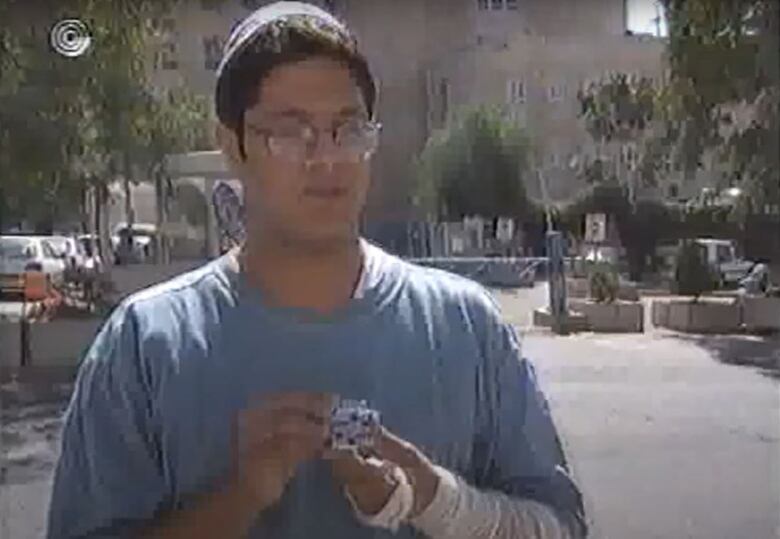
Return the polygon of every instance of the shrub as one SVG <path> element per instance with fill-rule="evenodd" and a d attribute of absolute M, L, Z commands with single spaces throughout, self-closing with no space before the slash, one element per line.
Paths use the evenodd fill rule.
<path fill-rule="evenodd" d="M 703 247 L 692 241 L 684 241 L 679 250 L 676 259 L 675 281 L 678 294 L 693 296 L 695 301 L 703 293 L 713 290 L 717 283 L 714 273 L 707 262 Z"/>
<path fill-rule="evenodd" d="M 589 276 L 589 291 L 591 299 L 598 303 L 613 303 L 617 297 L 619 289 L 619 281 L 618 274 L 610 264 L 598 264 L 593 267 Z"/>

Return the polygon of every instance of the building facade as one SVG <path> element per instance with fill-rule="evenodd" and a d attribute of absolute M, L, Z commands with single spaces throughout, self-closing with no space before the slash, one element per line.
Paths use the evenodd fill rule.
<path fill-rule="evenodd" d="M 663 42 L 657 38 L 626 35 L 626 0 L 332 0 L 317 2 L 347 22 L 357 36 L 380 84 L 378 119 L 383 125 L 382 145 L 374 160 L 374 179 L 366 216 L 371 225 L 397 227 L 417 214 L 411 196 L 413 189 L 413 161 L 432 132 L 450 123 L 462 109 L 486 103 L 504 106 L 508 117 L 525 128 L 540 151 L 537 165 L 546 173 L 549 197 L 559 201 L 575 195 L 582 187 L 575 170 L 575 156 L 593 149 L 578 117 L 577 90 L 586 82 L 598 79 L 610 71 L 622 71 L 659 79 L 663 74 Z M 169 17 L 161 19 L 162 36 L 156 55 L 154 81 L 161 85 L 186 85 L 198 93 L 213 94 L 215 70 L 226 38 L 234 24 L 268 0 L 202 0 L 182 2 Z M 531 196 L 541 196 L 540 187 L 531 181 L 527 187 Z"/>

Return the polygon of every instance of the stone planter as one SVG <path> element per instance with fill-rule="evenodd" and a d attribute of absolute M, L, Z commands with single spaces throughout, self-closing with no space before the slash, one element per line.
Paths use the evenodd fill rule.
<path fill-rule="evenodd" d="M 587 330 L 587 320 L 583 314 L 570 310 L 565 323 L 565 330 L 568 332 L 574 332 Z M 533 325 L 539 327 L 544 327 L 553 328 L 553 318 L 547 308 L 534 309 L 533 316 Z"/>
<path fill-rule="evenodd" d="M 746 331 L 753 332 L 765 332 L 780 331 L 780 298 L 755 296 L 757 297 L 745 296 L 742 300 L 742 322 Z"/>
<path fill-rule="evenodd" d="M 665 301 L 657 300 L 653 302 L 652 313 L 653 325 L 687 333 L 734 333 L 740 331 L 741 325 L 740 306 L 735 302 L 709 302 L 703 301 L 693 302 L 689 300 Z"/>
<path fill-rule="evenodd" d="M 617 299 L 622 301 L 633 302 L 639 301 L 639 293 L 637 284 L 632 282 L 621 282 L 617 294 Z"/>
<path fill-rule="evenodd" d="M 591 331 L 612 333 L 643 332 L 644 326 L 644 309 L 642 304 L 638 302 L 625 302 L 617 301 L 613 303 L 596 303 L 591 301 L 575 299 L 569 302 L 570 308 L 585 315 L 588 327 Z"/>
<path fill-rule="evenodd" d="M 586 278 L 566 278 L 567 298 L 586 298 L 589 294 L 589 280 Z"/>

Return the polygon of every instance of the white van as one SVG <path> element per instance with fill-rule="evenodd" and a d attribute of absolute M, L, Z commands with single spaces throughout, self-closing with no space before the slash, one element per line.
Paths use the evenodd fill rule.
<path fill-rule="evenodd" d="M 695 240 L 697 244 L 703 247 L 706 254 L 706 260 L 719 277 L 721 284 L 736 284 L 750 272 L 755 263 L 750 261 L 744 260 L 737 256 L 735 242 L 731 240 L 700 238 Z"/>

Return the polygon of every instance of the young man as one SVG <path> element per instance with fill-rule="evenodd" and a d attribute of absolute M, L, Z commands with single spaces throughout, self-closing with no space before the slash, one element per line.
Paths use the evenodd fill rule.
<path fill-rule="evenodd" d="M 233 31 L 218 73 L 216 101 L 222 150 L 243 184 L 247 238 L 242 247 L 193 272 L 130 297 L 112 314 L 84 359 L 67 416 L 50 511 L 49 537 L 222 537 L 358 539 L 375 537 L 580 538 L 586 534 L 581 495 L 570 477 L 546 403 L 529 362 L 521 357 L 517 339 L 484 289 L 466 279 L 408 264 L 359 238 L 358 223 L 369 183 L 369 157 L 377 146 L 376 91 L 369 67 L 343 25 L 321 10 L 298 2 L 281 2 L 258 10 Z M 327 449 L 328 417 L 335 396 L 366 400 L 383 414 L 373 455 Z"/>

